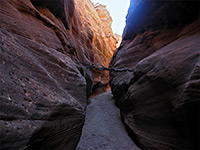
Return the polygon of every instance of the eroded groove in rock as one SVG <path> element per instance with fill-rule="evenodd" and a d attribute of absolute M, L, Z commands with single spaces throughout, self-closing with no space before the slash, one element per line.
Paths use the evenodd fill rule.
<path fill-rule="evenodd" d="M 71 20 L 74 14 L 74 0 L 67 0 L 69 1 L 63 0 L 55 0 L 51 1 L 43 0 L 31 0 L 32 4 L 37 7 L 43 7 L 47 8 L 53 13 L 55 17 L 60 18 L 66 28 L 66 29 L 70 29 L 71 27 Z"/>
<path fill-rule="evenodd" d="M 141 148 L 150 150 L 155 149 L 199 149 L 199 133 L 200 87 L 199 65 L 200 61 L 200 47 L 199 40 L 200 34 L 199 21 L 199 1 L 150 1 L 146 0 L 138 1 L 132 0 L 127 17 L 127 24 L 124 31 L 121 45 L 115 52 L 110 64 L 111 67 L 122 68 L 125 66 L 134 70 L 134 73 L 128 72 L 116 73 L 118 72 L 110 72 L 110 85 L 117 104 L 121 111 L 122 117 L 131 135 Z"/>

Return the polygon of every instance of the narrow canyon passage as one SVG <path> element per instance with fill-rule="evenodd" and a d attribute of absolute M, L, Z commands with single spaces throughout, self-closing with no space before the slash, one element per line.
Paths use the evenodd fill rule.
<path fill-rule="evenodd" d="M 126 17 L 126 22 L 122 36 L 111 28 L 113 19 L 110 15 L 106 5 L 98 3 L 94 4 L 91 0 L 0 0 L 0 150 L 112 150 L 138 150 L 134 142 L 143 150 L 200 150 L 200 144 L 200 69 L 200 13 L 199 9 L 200 1 L 194 0 L 179 1 L 175 0 L 166 1 L 142 0 L 130 0 L 130 5 Z M 112 90 L 90 99 L 92 103 L 88 104 L 88 98 L 93 94 L 105 92 L 109 86 Z M 116 0 L 111 7 L 121 13 L 122 8 L 115 8 Z M 115 14 L 120 26 L 119 16 Z M 125 3 L 124 0 L 118 4 Z M 128 131 L 124 129 L 124 124 Z M 95 69 L 101 67 L 104 69 Z"/>
<path fill-rule="evenodd" d="M 107 92 L 92 98 L 91 100 L 91 104 L 88 105 L 86 113 L 86 117 L 85 124 L 84 124 L 81 138 L 76 150 L 92 150 L 96 149 L 103 150 L 140 150 L 137 147 L 129 137 L 121 121 L 120 113 L 118 108 L 116 107 L 114 103 L 114 98 L 113 100 L 111 92 L 110 90 Z"/>

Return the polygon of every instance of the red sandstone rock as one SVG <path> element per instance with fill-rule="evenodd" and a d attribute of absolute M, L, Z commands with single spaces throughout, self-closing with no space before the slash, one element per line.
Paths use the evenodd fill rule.
<path fill-rule="evenodd" d="M 77 16 L 73 9 L 73 1 L 43 1 L 38 2 L 36 1 L 12 0 L 1 0 L 0 19 L 1 34 L 0 77 L 0 88 L 1 92 L 0 99 L 1 110 L 0 117 L 0 128 L 1 149 L 66 149 L 64 148 L 74 149 L 79 139 L 84 121 L 84 111 L 87 101 L 87 96 L 86 91 L 90 89 L 91 72 L 76 64 L 77 60 L 88 61 L 92 61 L 92 46 L 86 41 L 90 41 L 90 34 L 77 34 L 80 27 L 75 23 Z M 56 4 L 58 9 L 53 8 Z"/>
<path fill-rule="evenodd" d="M 117 34 L 115 34 L 115 38 L 116 38 L 118 42 L 116 46 L 118 48 L 120 45 L 122 40 L 122 36 Z"/>
<path fill-rule="evenodd" d="M 198 149 L 199 145 L 199 134 L 200 86 L 200 46 L 199 41 L 200 37 L 199 18 L 199 2 L 195 1 L 191 2 L 175 1 L 143 1 L 132 1 L 127 18 L 127 24 L 123 34 L 123 40 L 120 47 L 116 50 L 110 64 L 114 68 L 128 67 L 134 69 L 134 73 L 129 72 L 121 73 L 110 73 L 110 85 L 118 106 L 119 106 L 124 121 L 130 134 L 142 149 L 152 150 L 171 149 Z"/>
<path fill-rule="evenodd" d="M 88 62 L 93 62 L 94 60 L 100 63 L 106 60 L 107 64 L 113 53 L 105 51 L 108 49 L 103 49 L 106 44 L 94 39 L 94 29 L 90 26 L 84 26 L 79 14 L 75 7 L 74 0 L 2 0 L 0 2 L 0 96 L 0 146 L 2 150 L 7 149 L 11 150 L 22 149 L 54 149 L 58 150 L 67 149 L 74 149 L 79 139 L 84 121 L 85 115 L 85 108 L 87 104 L 87 97 L 90 93 L 92 84 L 92 72 L 84 66 L 78 63 L 79 61 Z M 98 50 L 94 49 L 94 45 L 102 48 Z M 107 77 L 103 82 L 108 83 Z M 104 37 L 98 36 L 99 40 Z"/>
<path fill-rule="evenodd" d="M 93 34 L 92 43 L 93 50 L 94 56 L 94 64 L 102 64 L 106 66 L 108 66 L 110 62 L 111 58 L 113 54 L 113 50 L 116 48 L 116 44 L 117 42 L 113 35 L 111 27 L 111 23 L 109 19 L 111 18 L 106 8 L 102 9 L 97 9 L 98 6 L 95 8 L 92 2 L 87 0 L 75 0 L 75 5 L 76 9 L 80 16 L 83 28 L 90 29 Z M 96 91 L 97 88 L 102 87 L 101 90 L 105 91 L 106 86 L 108 85 L 109 77 L 109 73 L 104 71 L 94 70 L 93 71 L 93 92 L 100 92 L 98 91 L 100 90 Z M 104 23 L 102 16 L 97 12 L 101 11 L 101 14 L 105 14 L 105 18 L 109 20 L 109 24 Z M 108 38 L 108 34 L 110 35 Z"/>
<path fill-rule="evenodd" d="M 115 35 L 114 35 L 111 27 L 113 19 L 112 21 L 112 19 L 109 12 L 108 11 L 105 5 L 100 4 L 96 4 L 95 7 L 96 11 L 97 11 L 99 17 L 100 17 L 102 24 L 101 22 L 102 26 L 102 27 L 106 37 L 106 39 L 105 39 L 107 44 L 108 44 L 112 51 L 114 52 L 114 49 L 115 51 L 117 45 L 116 45 L 118 41 Z"/>

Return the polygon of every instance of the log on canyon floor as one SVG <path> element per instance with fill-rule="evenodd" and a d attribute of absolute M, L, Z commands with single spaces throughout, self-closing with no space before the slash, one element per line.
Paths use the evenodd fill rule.
<path fill-rule="evenodd" d="M 96 149 L 103 150 L 140 150 L 132 141 L 129 137 L 121 121 L 120 113 L 118 108 L 116 107 L 114 103 L 114 98 L 113 100 L 111 92 L 110 90 L 107 92 L 92 98 L 90 103 L 87 108 L 86 115 L 86 120 L 83 129 L 81 138 L 76 150 L 92 150 Z"/>

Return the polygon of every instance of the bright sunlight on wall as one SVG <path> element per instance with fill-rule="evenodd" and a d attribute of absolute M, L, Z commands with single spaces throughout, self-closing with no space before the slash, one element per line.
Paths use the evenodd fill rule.
<path fill-rule="evenodd" d="M 107 6 L 108 11 L 109 11 L 111 16 L 113 20 L 112 27 L 113 32 L 118 34 L 121 35 L 122 35 L 124 27 L 125 27 L 125 17 L 126 17 L 130 2 L 130 0 L 91 0 L 94 4 L 99 3 Z"/>

